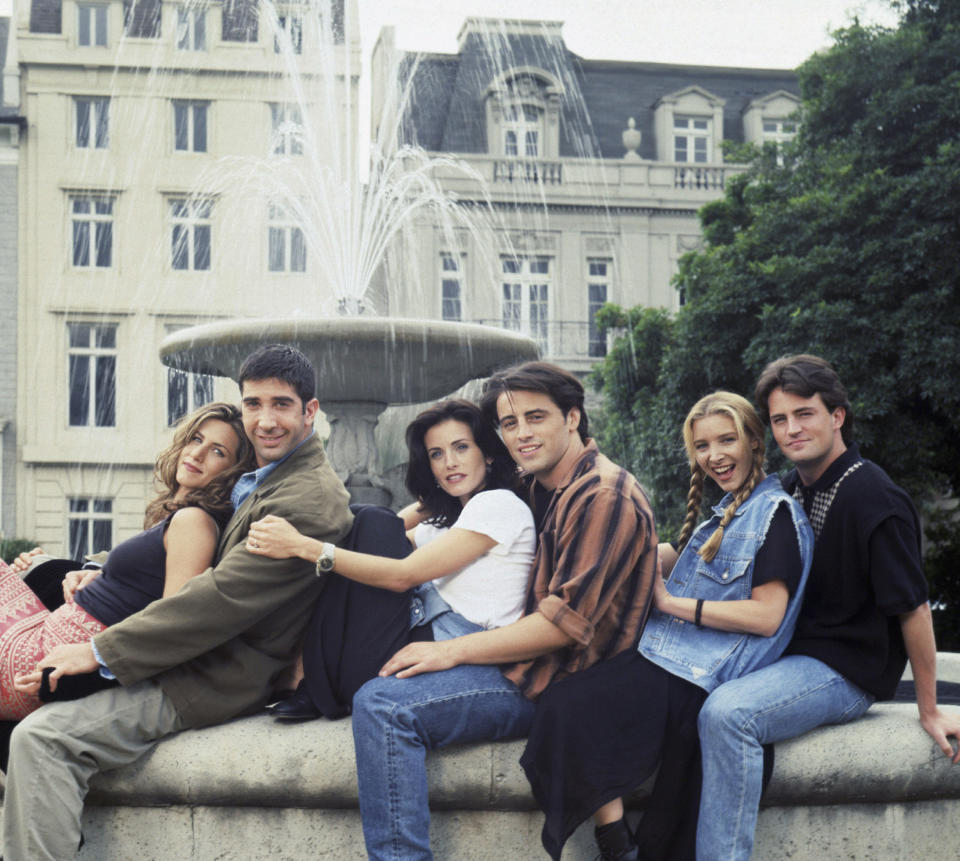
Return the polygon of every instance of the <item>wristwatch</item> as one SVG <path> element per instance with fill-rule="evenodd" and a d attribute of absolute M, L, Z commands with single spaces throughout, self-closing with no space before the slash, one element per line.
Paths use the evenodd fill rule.
<path fill-rule="evenodd" d="M 323 544 L 321 553 L 315 563 L 316 572 L 317 576 L 321 576 L 333 570 L 335 559 L 335 545 L 327 542 Z"/>

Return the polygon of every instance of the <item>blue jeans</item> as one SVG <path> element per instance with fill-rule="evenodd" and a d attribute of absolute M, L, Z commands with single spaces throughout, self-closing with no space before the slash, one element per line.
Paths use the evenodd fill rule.
<path fill-rule="evenodd" d="M 847 723 L 862 716 L 874 701 L 873 697 L 818 660 L 796 655 L 783 658 L 771 665 L 723 684 L 710 694 L 700 712 L 698 724 L 702 753 L 703 778 L 697 837 L 697 861 L 748 861 L 751 854 L 762 787 L 763 757 L 762 745 L 789 739 L 822 725 Z"/>
<path fill-rule="evenodd" d="M 426 769 L 426 751 L 457 743 L 508 739 L 528 735 L 535 706 L 494 666 L 461 665 L 445 671 L 423 674 L 405 679 L 375 677 L 364 684 L 354 696 L 352 720 L 358 776 L 360 810 L 368 858 L 386 861 L 424 861 L 432 858 L 429 837 L 430 818 Z M 439 641 L 481 629 L 450 610 L 432 619 L 434 638 Z"/>

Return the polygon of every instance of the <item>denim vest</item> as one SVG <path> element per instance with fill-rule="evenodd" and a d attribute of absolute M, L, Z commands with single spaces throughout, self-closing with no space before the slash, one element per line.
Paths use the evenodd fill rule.
<path fill-rule="evenodd" d="M 783 490 L 778 477 L 773 475 L 764 479 L 737 511 L 725 530 L 719 551 L 711 562 L 705 561 L 696 553 L 715 530 L 732 495 L 728 493 L 714 509 L 714 517 L 699 526 L 681 554 L 666 585 L 671 595 L 709 600 L 742 600 L 750 598 L 755 555 L 761 546 L 778 505 L 787 504 L 797 533 L 803 569 L 800 583 L 790 599 L 783 619 L 777 631 L 770 637 L 729 632 L 696 625 L 653 609 L 637 649 L 644 657 L 674 674 L 710 691 L 723 682 L 770 664 L 780 656 L 788 644 L 796 623 L 812 558 L 813 533 L 801 506 Z"/>

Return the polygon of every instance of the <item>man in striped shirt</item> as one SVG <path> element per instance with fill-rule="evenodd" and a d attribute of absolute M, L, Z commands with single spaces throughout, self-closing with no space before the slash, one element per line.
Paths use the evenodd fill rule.
<path fill-rule="evenodd" d="M 520 737 L 529 731 L 536 697 L 552 682 L 635 646 L 650 606 L 657 544 L 653 515 L 645 495 L 634 477 L 605 458 L 590 439 L 581 383 L 570 373 L 544 362 L 530 362 L 500 372 L 487 381 L 482 402 L 483 411 L 498 425 L 508 450 L 527 476 L 539 535 L 524 617 L 510 625 L 438 642 L 413 642 L 389 659 L 378 678 L 365 684 L 354 698 L 353 721 L 365 842 L 370 859 L 430 859 L 425 751 L 455 743 Z"/>

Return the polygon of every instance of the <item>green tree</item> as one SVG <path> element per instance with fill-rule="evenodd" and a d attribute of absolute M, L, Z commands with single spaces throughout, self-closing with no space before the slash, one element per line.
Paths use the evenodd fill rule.
<path fill-rule="evenodd" d="M 836 33 L 833 47 L 808 59 L 798 70 L 802 99 L 801 132 L 780 163 L 761 152 L 747 174 L 731 180 L 722 199 L 704 207 L 700 215 L 707 247 L 682 259 L 676 283 L 686 301 L 675 318 L 609 310 L 630 335 L 613 350 L 596 376 L 610 406 L 601 441 L 613 454 L 632 464 L 654 495 L 665 534 L 680 521 L 687 491 L 675 458 L 683 415 L 699 396 L 720 386 L 749 394 L 756 376 L 769 360 L 789 352 L 815 352 L 831 360 L 850 389 L 857 438 L 865 455 L 877 461 L 921 503 L 937 494 L 951 496 L 960 489 L 960 185 L 960 3 L 916 0 L 900 4 L 902 19 L 897 30 L 853 25 Z M 778 452 L 770 451 L 774 467 L 783 465 Z M 960 605 L 960 588 L 951 601 Z"/>

